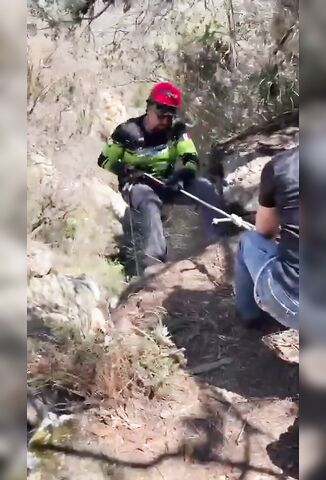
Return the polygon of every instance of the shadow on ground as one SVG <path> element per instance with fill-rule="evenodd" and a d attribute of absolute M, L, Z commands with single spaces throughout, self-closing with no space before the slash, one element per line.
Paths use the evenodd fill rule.
<path fill-rule="evenodd" d="M 298 390 L 298 367 L 287 363 L 280 359 L 261 342 L 256 334 L 245 330 L 240 324 L 233 306 L 232 290 L 224 286 L 220 290 L 198 291 L 176 288 L 163 304 L 168 314 L 165 320 L 174 341 L 179 348 L 184 347 L 189 369 L 203 363 L 224 360 L 228 364 L 219 369 L 218 376 L 215 372 L 201 375 L 201 379 L 208 383 L 237 393 L 243 396 L 260 398 L 273 397 L 281 398 L 296 397 Z"/>
<path fill-rule="evenodd" d="M 117 480 L 137 478 L 132 472 L 128 474 L 124 471 L 130 469 L 136 472 L 151 471 L 160 465 L 163 470 L 170 463 L 171 472 L 185 464 L 194 466 L 203 465 L 208 474 L 202 478 L 210 480 L 212 472 L 230 479 L 245 480 L 286 479 L 288 474 L 295 476 L 297 461 L 296 439 L 292 435 L 285 436 L 296 415 L 296 399 L 298 391 L 298 367 L 287 363 L 280 359 L 261 342 L 258 336 L 248 333 L 240 324 L 235 314 L 232 290 L 226 278 L 232 278 L 231 262 L 223 269 L 223 274 L 220 279 L 214 274 L 220 266 L 215 251 L 209 250 L 210 257 L 195 257 L 170 272 L 168 266 L 163 276 L 166 283 L 161 278 L 151 283 L 146 280 L 142 295 L 156 305 L 155 292 L 165 285 L 171 286 L 163 297 L 164 322 L 167 326 L 177 347 L 185 349 L 188 370 L 195 380 L 189 379 L 188 389 L 197 384 L 199 392 L 186 391 L 185 401 L 194 401 L 199 394 L 200 409 L 194 413 L 182 414 L 176 420 L 184 426 L 178 433 L 178 447 L 174 449 L 171 445 L 150 461 L 135 462 L 72 446 L 40 445 L 39 449 L 56 451 L 78 458 L 88 458 L 101 463 L 107 470 L 110 478 Z M 176 274 L 181 275 L 183 289 L 172 277 Z M 197 370 L 217 361 L 217 368 Z M 137 305 L 129 304 L 128 308 L 137 316 Z M 227 249 L 224 253 L 227 259 L 232 257 L 232 252 Z M 209 260 L 217 262 L 214 270 L 210 269 Z M 189 479 L 197 478 L 197 472 L 193 471 Z M 168 480 L 179 478 L 173 475 L 164 477 Z M 282 443 L 286 437 L 286 449 Z M 143 478 L 162 478 L 147 476 Z"/>
<path fill-rule="evenodd" d="M 283 470 L 284 473 L 296 479 L 299 479 L 299 418 L 297 417 L 293 425 L 283 434 L 282 434 L 278 440 L 268 445 L 267 451 L 270 458 L 273 463 Z M 325 479 L 325 476 L 321 477 Z"/>
<path fill-rule="evenodd" d="M 199 419 L 199 424 L 194 430 L 200 429 L 202 433 L 201 438 L 207 438 L 196 447 L 201 458 L 211 462 L 221 452 L 224 458 L 229 453 L 230 467 L 240 475 L 234 478 L 245 479 L 249 472 L 257 472 L 257 458 L 267 457 L 265 448 L 272 463 L 283 471 L 284 475 L 262 469 L 261 474 L 269 474 L 274 478 L 286 478 L 287 473 L 298 479 L 298 440 L 295 426 L 288 431 L 282 424 L 295 415 L 298 390 L 298 366 L 284 362 L 263 344 L 258 335 L 246 331 L 240 324 L 235 312 L 232 289 L 224 284 L 212 290 L 196 290 L 176 288 L 166 299 L 163 306 L 167 312 L 165 322 L 177 346 L 184 349 L 188 368 L 193 371 L 209 369 L 195 376 L 203 391 L 203 417 L 196 420 L 192 419 L 186 420 L 191 430 Z M 209 368 L 216 361 L 216 369 Z M 232 394 L 224 396 L 223 391 Z"/>

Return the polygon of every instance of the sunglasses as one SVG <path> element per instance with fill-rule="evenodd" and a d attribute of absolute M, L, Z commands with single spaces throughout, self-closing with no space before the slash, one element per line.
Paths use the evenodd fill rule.
<path fill-rule="evenodd" d="M 154 107 L 155 112 L 157 116 L 159 119 L 170 118 L 174 119 L 177 115 L 177 109 L 173 107 L 168 106 L 159 104 L 155 104 Z"/>

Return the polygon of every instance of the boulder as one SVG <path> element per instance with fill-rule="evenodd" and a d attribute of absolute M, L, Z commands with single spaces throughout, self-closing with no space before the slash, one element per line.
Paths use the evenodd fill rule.
<path fill-rule="evenodd" d="M 120 220 L 124 218 L 128 206 L 122 197 L 121 194 L 116 191 L 110 186 L 105 184 L 95 177 L 90 178 L 84 178 L 82 181 L 82 188 L 83 192 L 87 191 L 87 195 L 93 200 L 98 207 L 103 208 L 111 208 L 115 216 Z"/>
<path fill-rule="evenodd" d="M 29 154 L 28 160 L 27 181 L 27 192 L 28 196 L 27 211 L 28 230 L 30 231 L 35 229 L 45 214 L 54 204 L 54 198 L 59 182 L 57 171 L 50 159 L 39 153 L 33 152 Z"/>
<path fill-rule="evenodd" d="M 117 94 L 110 90 L 101 90 L 96 103 L 98 106 L 94 115 L 94 120 L 92 128 L 92 134 L 99 135 L 105 142 L 110 136 L 117 125 L 128 119 L 128 115 L 121 98 Z"/>
<path fill-rule="evenodd" d="M 58 325 L 66 323 L 75 327 L 85 336 L 94 334 L 99 330 L 105 331 L 106 321 L 104 316 L 99 308 L 100 290 L 96 283 L 90 278 L 83 275 L 79 277 L 74 277 L 57 273 L 59 274 L 52 274 L 42 277 L 31 277 L 28 287 L 29 322 L 42 320 L 45 324 Z"/>
<path fill-rule="evenodd" d="M 261 172 L 265 164 L 270 160 L 271 156 L 266 156 L 262 157 L 257 157 L 244 165 L 240 166 L 226 176 L 227 187 L 225 188 L 224 193 L 225 199 L 229 202 L 235 202 L 240 204 L 246 211 L 253 211 L 257 210 L 258 204 L 259 187 L 260 183 Z"/>
<path fill-rule="evenodd" d="M 54 257 L 53 252 L 48 245 L 44 244 L 41 242 L 32 240 L 28 240 L 27 247 L 27 264 L 28 276 L 36 276 L 41 277 L 47 275 L 53 267 L 54 261 Z"/>
<path fill-rule="evenodd" d="M 261 173 L 267 162 L 275 155 L 283 151 L 291 149 L 297 146 L 299 141 L 298 136 L 299 132 L 297 126 L 288 126 L 286 128 L 269 133 L 264 131 L 257 133 L 248 134 L 245 138 L 240 139 L 236 136 L 232 142 L 226 142 L 225 147 L 216 145 L 212 150 L 210 159 L 209 170 L 211 174 L 214 178 L 219 175 L 223 177 L 227 186 L 224 189 L 224 195 L 227 202 L 240 204 L 242 208 L 248 211 L 256 211 L 258 206 L 259 184 L 260 186 Z M 215 179 L 218 182 L 219 178 Z"/>

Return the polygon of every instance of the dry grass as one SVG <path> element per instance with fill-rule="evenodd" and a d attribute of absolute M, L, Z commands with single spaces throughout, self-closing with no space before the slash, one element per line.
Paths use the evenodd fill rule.
<path fill-rule="evenodd" d="M 124 335 L 113 333 L 111 337 L 98 336 L 97 338 L 82 338 L 80 334 L 70 326 L 66 325 L 54 328 L 56 344 L 42 341 L 30 341 L 28 350 L 28 384 L 33 389 L 41 389 L 46 386 L 62 387 L 85 398 L 103 400 L 110 406 L 117 406 L 126 403 L 130 398 L 143 396 L 153 398 L 157 392 L 168 384 L 179 370 L 179 357 L 168 336 L 167 331 L 162 325 L 158 325 L 152 334 L 141 332 Z"/>
<path fill-rule="evenodd" d="M 30 49 L 28 47 L 27 58 L 27 91 L 28 111 L 28 115 L 32 114 L 38 102 L 42 101 L 46 96 L 49 92 L 53 86 L 52 84 L 44 84 L 43 75 L 43 70 L 51 67 L 52 57 L 54 52 L 51 53 L 43 59 L 41 59 L 37 65 L 34 64 L 31 53 Z"/>

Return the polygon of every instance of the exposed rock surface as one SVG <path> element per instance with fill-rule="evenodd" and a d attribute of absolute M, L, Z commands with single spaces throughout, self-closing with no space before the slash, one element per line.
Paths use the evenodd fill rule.
<path fill-rule="evenodd" d="M 213 148 L 208 169 L 214 177 L 218 171 L 222 172 L 227 185 L 224 189 L 224 194 L 227 201 L 239 203 L 243 208 L 249 211 L 255 211 L 258 206 L 258 197 L 261 172 L 264 166 L 275 154 L 292 148 L 298 145 L 299 141 L 299 129 L 295 126 L 282 129 L 276 130 L 270 134 L 259 132 L 248 136 L 240 140 L 236 140 L 225 146 L 221 145 Z"/>
<path fill-rule="evenodd" d="M 37 276 L 41 277 L 47 275 L 53 267 L 54 263 L 54 256 L 53 252 L 48 245 L 42 243 L 37 241 L 32 240 L 28 240 L 27 253 L 27 266 L 28 276 Z"/>
<path fill-rule="evenodd" d="M 31 322 L 37 318 L 42 320 L 46 323 L 64 323 L 75 326 L 83 335 L 94 334 L 98 329 L 105 330 L 105 320 L 104 316 L 97 306 L 100 298 L 100 290 L 96 283 L 91 279 L 85 276 L 76 278 L 58 273 L 59 274 L 50 274 L 42 278 L 34 277 L 30 279 L 28 290 L 29 320 Z"/>

